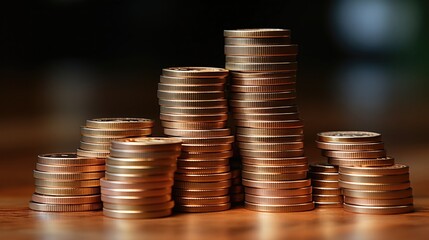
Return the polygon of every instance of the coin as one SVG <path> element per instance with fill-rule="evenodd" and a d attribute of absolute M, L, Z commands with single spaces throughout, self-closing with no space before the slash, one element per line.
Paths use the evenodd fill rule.
<path fill-rule="evenodd" d="M 81 134 L 85 136 L 106 137 L 124 137 L 135 136 L 146 135 L 150 135 L 152 132 L 151 128 L 133 129 L 100 129 L 96 128 L 82 127 L 81 130 Z"/>
<path fill-rule="evenodd" d="M 209 115 L 214 114 L 227 113 L 227 109 L 228 110 L 226 106 L 217 107 L 195 108 L 171 107 L 167 107 L 161 106 L 160 108 L 160 112 L 166 114 L 181 114 L 200 115 Z"/>
<path fill-rule="evenodd" d="M 340 173 L 345 174 L 351 174 L 370 175 L 399 175 L 408 174 L 409 170 L 409 167 L 405 165 L 401 164 L 395 164 L 395 165 L 383 167 L 340 167 Z"/>
<path fill-rule="evenodd" d="M 296 98 L 296 92 L 291 90 L 292 91 L 276 92 L 259 92 L 255 93 L 251 92 L 244 92 L 246 93 L 238 92 L 234 93 L 231 98 L 232 100 L 263 101 L 281 100 L 292 99 Z"/>
<path fill-rule="evenodd" d="M 154 137 L 139 137 L 135 138 L 131 138 L 119 139 L 112 141 L 112 149 L 136 150 L 155 151 L 166 151 L 164 150 L 173 151 L 180 151 L 180 147 L 182 142 L 180 139 L 176 138 Z"/>
<path fill-rule="evenodd" d="M 381 134 L 372 132 L 360 131 L 335 131 L 331 132 L 326 132 L 318 133 L 318 141 L 325 142 L 337 142 L 341 143 L 360 142 L 364 142 L 368 143 L 375 142 L 380 142 L 381 140 Z"/>
<path fill-rule="evenodd" d="M 375 158 L 359 159 L 355 159 L 335 158 L 328 158 L 328 163 L 339 166 L 355 166 L 372 167 L 389 166 L 394 164 L 394 158 L 390 157 L 385 157 L 381 158 Z"/>
<path fill-rule="evenodd" d="M 212 145 L 204 144 L 199 144 L 201 145 L 195 144 L 184 144 L 186 145 L 182 145 L 182 150 L 188 152 L 213 152 L 228 151 L 232 149 L 232 148 L 231 144 L 210 144 Z"/>
<path fill-rule="evenodd" d="M 259 72 L 268 71 L 296 71 L 297 69 L 297 63 L 295 62 L 285 62 L 263 63 L 242 63 L 226 62 L 225 67 L 230 70 L 239 71 Z"/>
<path fill-rule="evenodd" d="M 413 203 L 413 198 L 411 197 L 404 198 L 390 199 L 372 199 L 360 198 L 356 198 L 345 196 L 344 198 L 344 202 L 348 204 L 363 206 L 389 206 L 408 205 L 412 205 Z"/>
<path fill-rule="evenodd" d="M 228 70 L 222 68 L 204 67 L 171 67 L 169 68 L 164 68 L 162 72 L 163 76 L 176 77 L 210 77 L 215 78 L 220 77 L 224 77 L 228 75 Z"/>
<path fill-rule="evenodd" d="M 97 179 L 93 180 L 65 180 L 63 181 L 39 179 L 35 178 L 35 184 L 36 186 L 53 188 L 80 188 L 95 187 L 99 187 L 100 185 L 100 180 Z"/>
<path fill-rule="evenodd" d="M 53 165 L 79 166 L 88 165 L 99 165 L 104 164 L 105 160 L 103 159 L 85 157 L 79 156 L 78 157 L 76 153 L 54 153 L 50 154 L 43 154 L 38 156 L 38 163 L 42 164 Z"/>
<path fill-rule="evenodd" d="M 315 187 L 333 188 L 339 188 L 339 181 L 337 180 L 317 180 L 313 179 L 312 182 L 312 186 Z"/>
<path fill-rule="evenodd" d="M 343 200 L 343 196 L 339 195 L 321 195 L 313 193 L 313 201 L 320 203 L 321 202 L 342 202 Z"/>
<path fill-rule="evenodd" d="M 286 29 L 278 29 L 262 28 L 260 29 L 246 29 L 228 30 L 224 30 L 224 36 L 230 38 L 258 38 L 277 37 L 286 37 L 290 36 L 290 30 Z"/>
<path fill-rule="evenodd" d="M 168 209 L 157 211 L 148 211 L 128 210 L 110 210 L 112 209 L 103 208 L 103 215 L 109 217 L 113 218 L 130 219 L 135 219 L 160 218 L 170 216 L 172 213 L 172 209 Z"/>
<path fill-rule="evenodd" d="M 175 180 L 181 181 L 196 182 L 208 182 L 223 181 L 231 179 L 231 174 L 230 172 L 226 172 L 226 173 L 206 174 L 184 174 L 176 173 L 175 176 Z"/>
<path fill-rule="evenodd" d="M 200 107 L 198 108 L 205 107 L 222 107 L 227 106 L 227 102 L 226 99 L 203 100 L 190 100 L 170 99 L 159 99 L 159 104 L 160 106 L 171 107 Z"/>
<path fill-rule="evenodd" d="M 251 121 L 280 121 L 295 120 L 299 120 L 299 113 L 295 112 L 296 113 L 278 113 L 259 114 L 254 113 L 252 114 L 234 114 L 234 119 L 238 120 Z"/>
<path fill-rule="evenodd" d="M 210 212 L 223 211 L 227 210 L 231 208 L 231 204 L 229 203 L 221 203 L 223 204 L 204 205 L 176 205 L 175 208 L 177 211 L 184 212 L 199 212 L 197 213 Z"/>
<path fill-rule="evenodd" d="M 329 188 L 317 187 L 313 187 L 313 194 L 322 195 L 342 195 L 342 192 L 340 188 Z"/>
<path fill-rule="evenodd" d="M 182 167 L 177 169 L 176 171 L 177 173 L 192 174 L 212 174 L 229 172 L 230 170 L 230 169 L 229 165 L 225 165 L 223 166 L 205 167 Z"/>
<path fill-rule="evenodd" d="M 260 196 L 248 194 L 245 194 L 245 200 L 250 203 L 262 204 L 273 205 L 283 205 L 300 204 L 307 203 L 312 201 L 312 194 L 294 196 L 288 197 L 280 197 L 264 196 Z"/>
<path fill-rule="evenodd" d="M 252 78 L 233 78 L 231 82 L 231 85 L 236 86 L 240 86 L 245 87 L 250 86 L 254 87 L 255 86 L 264 86 L 271 87 L 285 85 L 295 84 L 296 82 L 296 76 L 292 75 L 293 76 L 280 77 L 276 77 L 268 78 L 270 77 Z"/>
<path fill-rule="evenodd" d="M 109 173 L 130 174 L 150 175 L 163 174 L 167 174 L 176 170 L 176 166 L 175 165 L 165 166 L 124 166 L 106 165 L 106 169 Z"/>
<path fill-rule="evenodd" d="M 180 137 L 184 144 L 221 144 L 232 143 L 234 140 L 234 136 L 222 136 L 220 137 Z"/>
<path fill-rule="evenodd" d="M 175 189 L 196 190 L 211 190 L 222 189 L 227 188 L 231 186 L 231 181 L 232 180 L 229 179 L 225 180 L 216 180 L 212 182 L 198 182 L 182 181 L 178 180 L 174 182 L 174 185 Z"/>
<path fill-rule="evenodd" d="M 242 173 L 243 179 L 260 180 L 265 180 L 269 181 L 271 180 L 275 181 L 284 180 L 298 180 L 305 179 L 307 176 L 307 171 L 296 172 L 290 173 L 264 173 L 254 172 L 242 171 Z"/>
<path fill-rule="evenodd" d="M 327 150 L 346 151 L 362 151 L 367 150 L 365 151 L 385 149 L 384 148 L 384 143 L 380 142 L 360 143 L 338 143 L 324 142 L 316 141 L 317 147 L 321 149 Z"/>
<path fill-rule="evenodd" d="M 218 129 L 225 128 L 227 124 L 226 125 L 226 121 L 206 122 L 180 122 L 166 121 L 162 121 L 161 123 L 164 128 L 167 129 L 173 129 L 194 130 L 199 130 L 214 129 Z"/>
<path fill-rule="evenodd" d="M 342 191 L 344 196 L 356 198 L 375 199 L 392 199 L 405 198 L 412 197 L 412 188 L 408 188 L 403 190 L 389 191 L 373 191 L 361 190 L 343 189 Z"/>
<path fill-rule="evenodd" d="M 307 171 L 308 169 L 308 165 L 306 164 L 301 165 L 277 166 L 273 166 L 267 165 L 269 166 L 261 165 L 253 165 L 243 164 L 242 166 L 242 170 L 244 171 L 262 173 L 291 173 L 296 172 Z"/>
<path fill-rule="evenodd" d="M 163 91 L 175 91 L 173 92 L 179 91 L 190 92 L 197 91 L 195 92 L 204 91 L 224 91 L 224 84 L 219 84 L 207 85 L 209 84 L 194 85 L 172 84 L 158 83 L 158 90 Z"/>
<path fill-rule="evenodd" d="M 360 159 L 365 158 L 377 158 L 386 157 L 386 153 L 385 150 L 381 150 L 363 151 L 338 151 L 322 150 L 322 155 L 327 157 L 338 158 L 356 158 Z"/>
<path fill-rule="evenodd" d="M 157 174 L 151 175 L 147 174 L 143 175 L 139 174 L 123 174 L 106 172 L 105 175 L 106 180 L 116 181 L 120 181 L 141 182 L 152 182 L 167 181 L 173 178 L 173 174 L 172 173 L 164 174 Z"/>
<path fill-rule="evenodd" d="M 271 107 L 261 108 L 234 108 L 231 110 L 235 113 L 233 114 L 248 114 L 246 115 L 255 114 L 260 114 L 279 113 L 294 113 L 298 112 L 298 110 L 296 106 L 292 105 L 290 106 Z"/>
<path fill-rule="evenodd" d="M 92 211 L 102 209 L 102 203 L 77 204 L 47 204 L 30 201 L 29 206 L 29 208 L 36 211 L 51 212 L 75 212 L 88 211 Z"/>
<path fill-rule="evenodd" d="M 262 143 L 258 142 L 254 143 L 248 142 L 238 142 L 238 146 L 242 149 L 256 150 L 263 151 L 272 151 L 293 150 L 297 150 L 301 149 L 305 146 L 304 145 L 302 141 L 298 142 L 293 142 L 273 143 Z"/>
<path fill-rule="evenodd" d="M 225 113 L 209 115 L 188 115 L 178 114 L 180 115 L 174 114 L 167 114 L 161 113 L 160 115 L 160 119 L 164 121 L 168 121 L 187 122 L 191 121 L 196 122 L 214 122 L 218 121 L 222 122 L 227 120 L 227 114 Z"/>
<path fill-rule="evenodd" d="M 262 128 L 257 128 L 237 127 L 236 130 L 237 134 L 242 135 L 253 136 L 251 135 L 262 136 L 276 136 L 295 135 L 299 135 L 303 134 L 303 128 L 304 127 L 300 126 L 299 127 L 291 128 L 268 128 L 270 129 Z"/>
<path fill-rule="evenodd" d="M 240 153 L 243 157 L 260 158 L 284 158 L 299 157 L 303 156 L 304 152 L 303 149 L 292 150 L 276 151 L 253 151 L 244 149 L 240 149 Z"/>
<path fill-rule="evenodd" d="M 226 75 L 225 77 L 213 78 L 208 78 L 182 77 L 173 77 L 160 75 L 160 83 L 169 84 L 196 85 L 202 85 L 209 84 L 207 85 L 220 84 L 225 84 L 226 82 Z"/>
<path fill-rule="evenodd" d="M 250 93 L 269 92 L 285 92 L 293 90 L 297 89 L 296 88 L 295 82 L 290 82 L 292 83 L 273 85 L 231 85 L 230 88 L 231 92 L 240 93 Z"/>
<path fill-rule="evenodd" d="M 274 205 L 260 204 L 252 203 L 245 201 L 245 208 L 251 210 L 255 211 L 268 212 L 289 212 L 308 211 L 314 209 L 314 202 L 302 203 L 298 204 L 284 205 Z"/>
<path fill-rule="evenodd" d="M 338 173 L 334 173 L 318 172 L 311 172 L 310 175 L 312 179 L 321 180 L 327 180 L 334 181 L 338 181 L 339 177 L 339 175 Z"/>
<path fill-rule="evenodd" d="M 268 56 L 289 55 L 293 55 L 298 53 L 298 46 L 295 44 L 290 44 L 288 45 L 255 45 L 257 46 L 249 45 L 245 46 L 239 45 L 225 45 L 224 49 L 225 55 L 229 55 L 234 56 L 234 55 L 245 56 Z"/>
<path fill-rule="evenodd" d="M 96 194 L 95 195 L 77 196 L 51 196 L 34 193 L 32 196 L 32 201 L 37 203 L 54 204 L 82 204 L 95 203 L 100 202 L 100 195 Z"/>
<path fill-rule="evenodd" d="M 85 125 L 89 128 L 108 129 L 140 129 L 149 128 L 153 127 L 154 123 L 154 121 L 150 119 L 140 118 L 97 118 L 95 119 L 87 120 Z"/>
<path fill-rule="evenodd" d="M 171 191 L 171 187 L 152 189 L 138 188 L 140 189 L 126 189 L 122 188 L 118 189 L 112 188 L 108 188 L 102 187 L 101 190 L 101 194 L 106 195 L 112 197 L 118 196 L 127 197 L 143 197 L 141 198 L 150 197 L 159 197 L 167 195 L 171 195 L 172 189 Z"/>
<path fill-rule="evenodd" d="M 178 159 L 177 163 L 177 167 L 179 168 L 184 167 L 210 167 L 225 166 L 229 164 L 229 159 L 227 158 L 223 158 L 219 159 L 209 159 L 211 160 L 203 159 Z"/>
<path fill-rule="evenodd" d="M 160 203 L 159 204 L 139 205 L 129 205 L 117 204 L 107 203 L 103 203 L 103 207 L 106 209 L 115 210 L 122 210 L 141 211 L 151 211 L 149 212 L 155 211 L 159 211 L 173 208 L 174 206 L 174 201 L 170 201 L 166 202 Z"/>
<path fill-rule="evenodd" d="M 291 93 L 289 94 L 277 94 L 279 95 L 276 95 L 281 97 L 280 99 L 268 100 L 237 100 L 233 99 L 229 101 L 231 106 L 231 107 L 242 108 L 252 108 L 273 107 L 279 107 L 284 106 L 295 105 L 296 103 L 296 98 L 292 95 L 295 95 Z M 273 96 L 267 95 L 263 95 L 260 97 L 276 97 L 275 95 Z M 241 97 L 245 97 L 247 96 L 243 96 Z M 256 96 L 252 96 L 250 97 L 254 97 Z M 288 98 L 283 98 L 286 97 Z"/>
<path fill-rule="evenodd" d="M 399 183 L 408 182 L 409 180 L 409 174 L 385 175 L 364 175 L 350 174 L 340 173 L 339 178 L 339 180 L 346 182 L 368 183 L 380 183 L 384 184 L 395 183 Z"/>
<path fill-rule="evenodd" d="M 176 196 L 175 198 L 175 202 L 179 205 L 214 205 L 228 203 L 230 202 L 230 198 L 227 194 L 226 196 L 206 197 L 190 197 Z"/>
<path fill-rule="evenodd" d="M 273 136 L 268 136 L 248 135 L 241 135 L 237 134 L 237 141 L 241 143 L 256 143 L 254 144 L 261 143 L 267 143 L 265 144 L 274 143 L 297 142 L 301 142 L 305 139 L 304 138 L 302 134 L 298 135 L 289 135 L 281 136 L 283 135 Z"/>
<path fill-rule="evenodd" d="M 81 140 L 80 145 L 80 149 L 92 151 L 100 151 L 104 152 L 109 150 L 110 148 L 110 143 L 98 143 L 82 142 Z"/>
<path fill-rule="evenodd" d="M 131 205 L 141 205 L 158 204 L 167 202 L 171 201 L 171 195 L 166 195 L 153 197 L 149 197 L 129 196 L 117 196 L 105 195 L 101 195 L 101 200 L 104 202 L 116 204 Z"/>
<path fill-rule="evenodd" d="M 104 176 L 104 171 L 96 172 L 91 172 L 79 173 L 81 172 L 75 173 L 63 173 L 45 172 L 34 170 L 33 173 L 34 178 L 38 179 L 55 180 L 61 181 L 72 180 L 85 180 L 98 179 Z"/>
<path fill-rule="evenodd" d="M 310 186 L 304 186 L 306 187 L 296 188 L 266 188 L 261 188 L 245 187 L 245 193 L 248 194 L 256 195 L 261 196 L 269 196 L 286 197 L 295 196 L 308 195 L 312 193 L 312 187 Z M 287 185 L 285 184 L 286 186 L 287 187 L 294 186 L 291 184 Z M 296 182 L 294 181 L 283 181 L 286 183 L 287 182 Z M 245 185 L 243 181 L 243 185 Z M 276 185 L 279 186 L 279 184 Z"/>
<path fill-rule="evenodd" d="M 287 36 L 282 36 L 284 37 L 270 38 L 225 38 L 225 45 L 282 45 L 289 44 L 291 39 Z"/>
<path fill-rule="evenodd" d="M 343 207 L 346 211 L 355 213 L 374 214 L 395 214 L 408 213 L 414 211 L 414 209 L 413 205 L 393 206 L 382 206 L 384 207 L 376 206 L 360 206 L 344 203 Z"/>
<path fill-rule="evenodd" d="M 75 166 L 69 166 L 59 165 L 61 166 L 53 165 L 49 165 L 38 163 L 36 163 L 36 170 L 42 171 L 45 172 L 68 173 L 81 172 L 97 172 L 106 170 L 104 165 L 95 165 Z"/>
<path fill-rule="evenodd" d="M 121 158 L 144 158 L 142 159 L 149 158 L 171 158 L 178 157 L 180 153 L 180 151 L 175 150 L 169 151 L 165 151 L 153 152 L 142 150 L 131 150 L 117 149 L 111 148 L 110 152 L 110 156 Z"/>
<path fill-rule="evenodd" d="M 175 196 L 186 197 L 213 197 L 224 196 L 228 195 L 230 189 L 226 188 L 206 189 L 184 189 L 176 188 L 173 192 Z"/>
<path fill-rule="evenodd" d="M 77 152 L 78 156 L 88 157 L 97 158 L 105 158 L 109 155 L 109 151 L 90 151 L 81 149 L 77 149 Z"/>
<path fill-rule="evenodd" d="M 173 136 L 186 137 L 223 137 L 231 135 L 231 132 L 229 128 L 218 129 L 202 130 L 197 130 L 177 129 L 171 129 L 167 128 L 163 130 L 165 134 Z"/>
<path fill-rule="evenodd" d="M 328 164 L 324 163 L 318 163 L 316 164 L 310 164 L 310 171 L 313 172 L 318 173 L 316 172 L 331 173 L 338 173 L 338 166 Z"/>
<path fill-rule="evenodd" d="M 98 187 L 93 187 L 73 188 L 63 188 L 41 187 L 37 187 L 36 185 L 35 192 L 36 193 L 41 194 L 43 195 L 58 196 L 62 196 L 83 195 L 89 195 L 100 194 L 100 188 Z"/>
<path fill-rule="evenodd" d="M 177 158 L 176 156 L 170 156 L 163 158 L 155 158 L 151 157 L 145 158 L 120 158 L 109 156 L 106 160 L 106 164 L 112 165 L 123 166 L 170 166 L 176 164 Z"/>
<path fill-rule="evenodd" d="M 342 188 L 360 190 L 367 190 L 384 191 L 388 191 L 401 190 L 410 188 L 410 182 L 392 183 L 364 183 L 356 182 L 358 183 L 352 182 L 347 182 L 340 180 L 339 181 L 339 186 Z"/>
<path fill-rule="evenodd" d="M 294 62 L 298 59 L 296 54 L 292 54 L 290 55 L 270 56 L 240 56 L 234 55 L 226 56 L 226 62 L 231 63 L 266 63 L 287 62 Z M 287 43 L 283 44 L 279 44 L 282 45 L 287 45 Z M 232 41 L 232 38 L 228 39 Z M 228 44 L 231 45 L 235 45 L 233 44 Z M 247 40 L 251 40 L 253 39 L 249 39 Z M 275 44 L 270 44 L 273 45 Z"/>
<path fill-rule="evenodd" d="M 167 188 L 172 186 L 173 184 L 173 179 L 163 180 L 164 181 L 144 182 L 134 182 L 120 181 L 116 181 L 108 180 L 104 178 L 100 178 L 100 184 L 102 188 L 119 189 L 143 189 L 147 190 L 152 189 Z"/>

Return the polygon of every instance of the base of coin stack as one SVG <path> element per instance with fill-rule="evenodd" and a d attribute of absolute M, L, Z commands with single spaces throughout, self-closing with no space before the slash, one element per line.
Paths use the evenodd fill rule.
<path fill-rule="evenodd" d="M 222 68 L 200 67 L 178 67 L 163 69 L 158 88 L 158 95 L 160 107 L 160 117 L 166 135 L 176 137 L 183 141 L 181 155 L 179 156 L 173 191 L 175 203 L 175 210 L 183 212 L 204 212 L 221 211 L 229 209 L 231 205 L 230 189 L 231 185 L 231 174 L 229 160 L 232 156 L 232 144 L 234 139 L 226 125 L 228 114 L 227 102 L 225 98 L 225 85 L 228 71 Z"/>
<path fill-rule="evenodd" d="M 45 154 L 38 156 L 38 161 L 36 165 L 36 170 L 34 170 L 35 186 L 35 192 L 29 205 L 30 209 L 38 211 L 55 212 L 72 212 L 98 210 L 102 208 L 100 193 L 100 183 L 99 179 L 104 176 L 105 164 L 104 159 L 88 157 L 80 157 L 73 153 L 56 153 L 54 154 Z"/>
<path fill-rule="evenodd" d="M 290 44 L 290 31 L 286 29 L 239 29 L 239 30 L 224 30 L 225 42 L 226 68 L 231 71 L 232 77 L 230 88 L 231 96 L 230 103 L 236 128 L 238 146 L 242 160 L 242 176 L 245 189 L 245 208 L 256 211 L 275 212 L 282 212 L 310 210 L 314 208 L 311 193 L 311 185 L 307 175 L 308 171 L 307 160 L 304 156 L 303 145 L 303 126 L 296 104 L 296 76 L 297 66 L 296 57 L 298 48 L 296 44 Z"/>
<path fill-rule="evenodd" d="M 165 217 L 171 215 L 174 204 L 171 196 L 173 183 L 173 178 L 176 167 L 177 158 L 180 154 L 181 140 L 173 138 L 143 137 L 139 138 L 133 138 L 121 139 L 112 141 L 111 152 L 106 161 L 106 177 L 101 180 L 101 198 L 103 202 L 103 215 L 114 218 L 154 218 Z"/>
<path fill-rule="evenodd" d="M 394 158 L 386 156 L 386 151 L 383 143 L 381 139 L 381 134 L 372 132 L 360 131 L 335 131 L 333 132 L 323 132 L 318 134 L 317 145 L 322 151 L 322 155 L 328 158 L 330 164 L 339 166 L 338 185 L 341 189 L 344 203 L 343 208 L 348 212 L 372 214 L 394 214 L 405 213 L 413 211 L 413 203 L 412 190 L 410 186 L 408 166 L 394 163 Z M 312 184 L 316 188 L 321 184 L 315 179 Z"/>
<path fill-rule="evenodd" d="M 318 164 L 310 164 L 310 175 L 313 187 L 313 199 L 317 207 L 343 207 L 343 199 L 339 185 L 338 178 L 339 180 L 338 166 L 331 165 L 326 163 L 320 163 Z"/>

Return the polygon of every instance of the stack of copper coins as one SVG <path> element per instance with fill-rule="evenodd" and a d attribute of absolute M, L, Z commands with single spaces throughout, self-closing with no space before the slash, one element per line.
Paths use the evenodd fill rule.
<path fill-rule="evenodd" d="M 228 70 L 220 68 L 202 67 L 179 67 L 164 69 L 159 83 L 158 94 L 160 109 L 160 115 L 165 134 L 179 138 L 183 141 L 182 152 L 178 160 L 173 191 L 176 210 L 186 212 L 205 212 L 226 210 L 230 208 L 230 199 L 229 192 L 231 184 L 231 176 L 229 159 L 232 155 L 232 144 L 234 139 L 226 125 L 228 114 L 227 102 L 225 98 L 225 86 Z"/>
<path fill-rule="evenodd" d="M 79 156 L 101 158 L 105 158 L 109 155 L 110 143 L 112 140 L 129 137 L 147 136 L 151 134 L 154 123 L 152 120 L 143 118 L 96 118 L 98 119 L 86 120 L 86 126 L 81 127 L 82 140 L 81 138 L 80 147 L 77 151 Z"/>
<path fill-rule="evenodd" d="M 32 210 L 54 212 L 68 212 L 81 211 L 98 210 L 102 208 L 100 196 L 100 183 L 99 179 L 104 176 L 104 159 L 93 158 L 89 157 L 79 157 L 74 153 L 60 153 L 56 154 L 46 154 L 40 155 L 34 171 L 35 183 L 35 192 L 29 205 Z"/>
<path fill-rule="evenodd" d="M 300 118 L 296 104 L 296 74 L 297 66 L 296 59 L 298 46 L 290 43 L 290 31 L 286 29 L 244 29 L 242 30 L 224 30 L 225 42 L 226 68 L 230 70 L 232 75 L 231 86 L 231 98 L 230 102 L 236 127 L 238 145 L 242 161 L 242 176 L 245 189 L 245 207 L 252 210 L 274 212 L 301 211 L 314 209 L 314 204 L 311 197 L 311 189 L 307 174 L 308 170 L 307 160 L 304 156 L 303 145 L 303 123 Z M 297 186 L 304 189 L 295 190 Z"/>
<path fill-rule="evenodd" d="M 181 144 L 181 140 L 173 138 L 143 137 L 139 138 L 130 138 L 115 140 L 112 143 L 110 154 L 106 161 L 106 177 L 101 180 L 101 198 L 103 202 L 103 215 L 116 218 L 152 218 L 163 217 L 171 215 L 174 204 L 171 198 L 174 173 L 176 169 L 176 164 L 177 158 L 180 154 Z"/>
<path fill-rule="evenodd" d="M 312 180 L 313 192 L 313 199 L 317 207 L 342 207 L 343 200 L 340 187 L 339 186 L 339 178 L 338 167 L 330 164 L 324 163 L 317 164 L 310 164 L 310 175 Z"/>
<path fill-rule="evenodd" d="M 413 211 L 413 202 L 412 189 L 410 188 L 409 173 L 409 167 L 401 164 L 397 164 L 387 167 L 361 167 L 343 166 L 339 168 L 339 178 L 344 197 L 344 209 L 348 212 L 374 214 L 392 214 L 405 213 Z"/>

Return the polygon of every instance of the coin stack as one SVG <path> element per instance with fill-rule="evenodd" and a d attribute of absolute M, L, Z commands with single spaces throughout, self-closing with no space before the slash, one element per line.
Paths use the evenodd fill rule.
<path fill-rule="evenodd" d="M 174 173 L 176 169 L 176 164 L 177 158 L 180 154 L 181 144 L 181 140 L 173 138 L 146 137 L 130 138 L 114 140 L 111 147 L 110 154 L 106 161 L 106 177 L 101 179 L 101 198 L 103 202 L 103 215 L 115 218 L 152 218 L 163 217 L 171 215 L 174 204 L 171 197 L 172 191 Z"/>
<path fill-rule="evenodd" d="M 99 179 L 103 176 L 105 167 L 103 159 L 88 157 L 80 157 L 75 153 L 56 153 L 54 154 L 47 154 L 39 155 L 34 173 L 35 181 L 35 191 L 29 204 L 30 209 L 38 211 L 57 212 L 68 212 L 83 211 L 98 210 L 102 208 L 100 196 L 100 183 Z"/>
<path fill-rule="evenodd" d="M 413 201 L 412 190 L 410 186 L 409 175 L 409 167 L 401 164 L 396 164 L 388 167 L 361 167 L 343 166 L 339 168 L 339 183 L 344 195 L 344 209 L 348 212 L 374 214 L 395 214 L 413 212 Z"/>
<path fill-rule="evenodd" d="M 310 164 L 310 173 L 313 189 L 313 199 L 317 207 L 342 207 L 343 199 L 341 194 L 341 190 L 339 186 L 338 177 L 339 179 L 338 167 L 330 164 L 324 163 L 317 164 Z"/>
<path fill-rule="evenodd" d="M 154 123 L 152 120 L 143 118 L 96 118 L 98 119 L 87 120 L 86 125 L 81 128 L 82 139 L 81 140 L 79 149 L 77 149 L 78 156 L 101 158 L 105 158 L 109 155 L 110 143 L 112 140 L 129 137 L 147 136 L 151 134 Z"/>
<path fill-rule="evenodd" d="M 226 128 L 227 114 L 228 109 L 225 97 L 225 86 L 228 70 L 220 68 L 202 67 L 179 67 L 163 69 L 159 84 L 158 93 L 160 108 L 160 117 L 166 135 L 179 138 L 183 141 L 181 154 L 178 160 L 173 191 L 176 210 L 184 212 L 205 212 L 226 210 L 230 208 L 230 198 L 229 193 L 231 185 L 231 176 L 229 159 L 232 155 L 232 145 L 234 138 L 231 134 L 230 129 Z"/>
<path fill-rule="evenodd" d="M 286 29 L 244 29 L 240 30 L 224 30 L 225 42 L 226 68 L 231 71 L 232 77 L 230 89 L 231 93 L 231 98 L 230 102 L 237 131 L 237 139 L 242 159 L 242 176 L 245 189 L 245 207 L 252 210 L 274 212 L 302 211 L 314 209 L 314 205 L 312 201 L 310 181 L 307 176 L 308 170 L 307 160 L 304 156 L 303 145 L 303 123 L 300 119 L 296 103 L 296 74 L 297 66 L 296 59 L 298 47 L 294 44 L 290 44 L 290 31 Z"/>

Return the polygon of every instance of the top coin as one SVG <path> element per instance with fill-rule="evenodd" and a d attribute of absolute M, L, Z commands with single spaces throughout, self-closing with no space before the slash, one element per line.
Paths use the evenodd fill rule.
<path fill-rule="evenodd" d="M 38 156 L 38 163 L 52 165 L 78 166 L 91 165 L 97 165 L 104 164 L 104 159 L 77 156 L 77 154 L 75 153 L 51 153 L 49 154 L 42 154 Z"/>
<path fill-rule="evenodd" d="M 112 141 L 111 149 L 140 150 L 176 150 L 180 151 L 182 140 L 177 138 L 155 137 L 139 137 L 137 138 L 127 138 L 119 139 Z"/>
<path fill-rule="evenodd" d="M 276 29 L 262 28 L 260 29 L 246 29 L 228 30 L 224 30 L 224 37 L 239 38 L 243 37 L 256 38 L 279 37 L 291 36 L 290 35 L 290 30 L 286 29 Z"/>
<path fill-rule="evenodd" d="M 165 76 L 174 77 L 186 77 L 191 78 L 189 77 L 208 78 L 222 78 L 228 75 L 229 71 L 223 68 L 207 67 L 169 67 L 171 68 L 166 68 L 162 70 L 162 74 Z"/>
<path fill-rule="evenodd" d="M 136 129 L 149 128 L 153 127 L 154 123 L 154 121 L 150 119 L 140 118 L 97 118 L 95 119 L 87 120 L 86 123 L 86 127 L 90 128 L 107 129 Z"/>
<path fill-rule="evenodd" d="M 359 131 L 333 131 L 329 132 L 325 132 L 319 133 L 317 134 L 318 140 L 318 141 L 327 142 L 380 142 L 381 140 L 381 134 L 373 132 Z"/>
<path fill-rule="evenodd" d="M 369 175 L 394 175 L 405 174 L 409 173 L 409 167 L 406 165 L 400 164 L 396 164 L 391 166 L 373 167 L 368 167 L 346 166 L 342 166 L 339 168 L 339 172 L 345 174 Z"/>

